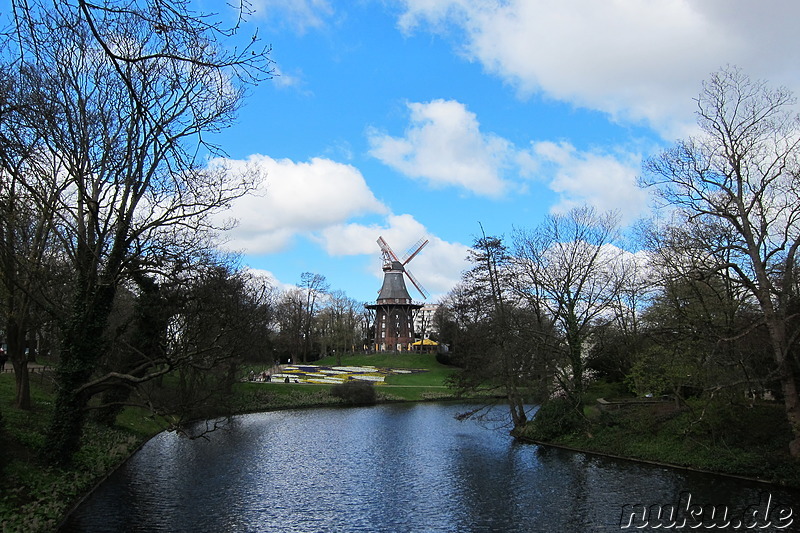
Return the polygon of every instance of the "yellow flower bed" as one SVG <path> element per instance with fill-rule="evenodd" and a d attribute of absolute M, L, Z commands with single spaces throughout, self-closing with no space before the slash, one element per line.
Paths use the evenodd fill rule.
<path fill-rule="evenodd" d="M 303 364 L 299 365 L 283 365 L 280 372 L 272 374 L 272 382 L 283 382 L 288 378 L 290 382 L 295 383 L 339 384 L 348 381 L 366 381 L 378 384 L 383 383 L 386 376 L 397 374 L 405 374 L 425 372 L 425 369 L 395 369 L 370 366 L 323 366 Z"/>

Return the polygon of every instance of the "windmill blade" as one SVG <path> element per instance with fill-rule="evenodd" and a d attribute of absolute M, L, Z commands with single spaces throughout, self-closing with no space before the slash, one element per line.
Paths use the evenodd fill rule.
<path fill-rule="evenodd" d="M 430 241 L 426 239 L 421 239 L 412 246 L 406 254 L 407 258 L 401 263 L 404 265 L 408 264 L 427 244 Z"/>
<path fill-rule="evenodd" d="M 411 272 L 404 268 L 404 272 L 412 283 L 420 293 L 423 297 L 423 299 L 427 299 L 429 296 L 429 294 L 416 279 Z"/>
<path fill-rule="evenodd" d="M 400 261 L 389 245 L 388 245 L 381 235 L 378 237 L 377 242 L 380 248 L 384 255 L 385 259 L 389 260 Z"/>

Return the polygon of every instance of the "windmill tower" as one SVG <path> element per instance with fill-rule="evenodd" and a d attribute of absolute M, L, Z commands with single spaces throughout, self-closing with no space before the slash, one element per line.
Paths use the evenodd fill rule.
<path fill-rule="evenodd" d="M 375 304 L 365 306 L 375 311 L 375 331 L 374 346 L 376 351 L 402 351 L 410 349 L 411 345 L 414 341 L 413 320 L 414 312 L 423 306 L 414 303 L 406 287 L 404 278 L 407 277 L 425 299 L 429 294 L 405 267 L 422 249 L 429 242 L 422 239 L 409 249 L 404 259 L 400 260 L 383 238 L 379 237 L 377 241 L 382 253 L 383 261 L 384 280 Z"/>

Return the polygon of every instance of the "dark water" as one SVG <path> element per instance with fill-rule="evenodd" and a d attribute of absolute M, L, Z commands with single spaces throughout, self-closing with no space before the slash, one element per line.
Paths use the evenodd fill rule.
<path fill-rule="evenodd" d="M 620 531 L 623 505 L 632 504 L 703 508 L 729 508 L 728 527 L 712 527 L 718 531 L 748 530 L 747 525 L 768 526 L 757 531 L 800 531 L 800 493 L 788 492 L 772 486 L 686 472 L 517 443 L 495 425 L 453 419 L 468 407 L 449 404 L 410 404 L 347 409 L 298 410 L 248 415 L 236 418 L 227 430 L 214 432 L 205 439 L 189 440 L 167 432 L 154 438 L 103 485 L 73 515 L 63 531 L 110 532 L 120 531 L 219 532 L 328 532 L 371 531 L 402 532 L 587 532 Z M 653 513 L 649 522 L 637 519 L 627 530 L 651 530 L 658 522 Z M 740 524 L 735 520 L 749 504 L 756 517 Z M 664 520 L 660 529 L 677 529 L 680 520 Z M 785 516 L 788 507 L 793 507 L 794 517 Z M 695 530 L 708 531 L 708 521 Z"/>

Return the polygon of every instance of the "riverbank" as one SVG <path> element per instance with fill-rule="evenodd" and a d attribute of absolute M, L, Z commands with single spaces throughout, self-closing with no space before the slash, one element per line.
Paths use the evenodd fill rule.
<path fill-rule="evenodd" d="M 56 469 L 44 466 L 39 460 L 52 410 L 54 394 L 50 380 L 46 373 L 31 380 L 32 410 L 22 411 L 11 407 L 14 396 L 14 376 L 10 373 L 0 374 L 0 400 L 2 419 L 0 423 L 0 441 L 4 444 L 0 463 L 0 531 L 32 533 L 53 531 L 77 502 L 101 480 L 126 460 L 148 440 L 166 427 L 166 422 L 155 418 L 145 410 L 127 408 L 117 419 L 115 427 L 111 428 L 88 422 L 83 435 L 81 447 L 70 469 Z M 415 354 L 401 357 L 385 355 L 345 357 L 346 364 L 426 369 L 424 373 L 387 378 L 387 384 L 376 386 L 377 403 L 450 399 L 456 398 L 445 386 L 444 380 L 453 370 L 436 362 L 433 355 Z M 244 382 L 236 385 L 231 400 L 232 412 L 236 414 L 286 409 L 348 405 L 347 401 L 330 395 L 331 385 Z M 335 360 L 316 363 L 335 364 Z"/>
<path fill-rule="evenodd" d="M 671 403 L 629 407 L 604 413 L 588 401 L 585 425 L 543 439 L 534 434 L 532 426 L 514 435 L 522 440 L 565 447 L 572 450 L 755 479 L 800 489 L 800 464 L 789 457 L 784 448 L 788 431 L 780 406 L 765 404 L 706 409 L 701 420 L 697 420 L 699 406 L 676 409 Z M 2 404 L 3 426 L 0 430 L 4 454 L 0 458 L 3 474 L 0 479 L 0 531 L 52 532 L 72 507 L 102 479 L 126 460 L 145 442 L 164 428 L 165 424 L 142 410 L 126 409 L 118 418 L 114 429 L 89 423 L 73 467 L 65 470 L 45 468 L 38 459 L 52 407 L 53 392 L 46 377 L 32 380 L 32 411 L 20 411 L 10 407 L 14 390 L 13 374 L 0 375 L 0 400 Z M 433 358 L 414 354 L 407 357 L 379 355 L 316 362 L 329 365 L 367 365 L 406 368 L 427 368 L 428 372 L 389 376 L 385 385 L 378 385 L 376 403 L 457 399 L 445 384 L 445 378 L 456 370 L 437 364 Z M 349 405 L 346 401 L 330 394 L 331 385 L 243 382 L 235 386 L 230 406 L 236 414 L 299 408 Z"/>
<path fill-rule="evenodd" d="M 707 403 L 692 400 L 679 407 L 673 402 L 631 405 L 612 410 L 601 410 L 597 404 L 589 404 L 584 411 L 586 418 L 580 421 L 572 420 L 555 429 L 552 423 L 544 432 L 534 421 L 515 434 L 521 440 L 624 459 L 633 460 L 743 478 L 800 489 L 800 461 L 788 455 L 788 445 L 791 435 L 782 407 L 774 403 L 723 402 Z"/>

